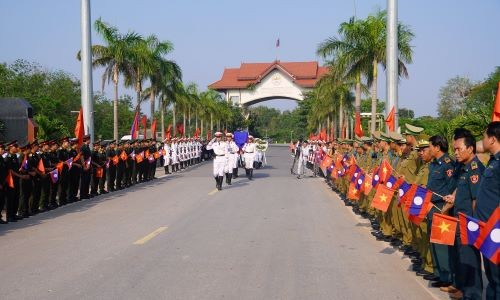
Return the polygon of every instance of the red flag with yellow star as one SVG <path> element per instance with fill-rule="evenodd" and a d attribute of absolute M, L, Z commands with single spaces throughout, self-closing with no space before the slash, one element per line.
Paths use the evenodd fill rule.
<path fill-rule="evenodd" d="M 370 192 L 371 192 L 372 188 L 372 176 L 368 174 L 365 177 L 365 179 L 363 185 L 363 189 L 362 187 L 363 192 L 367 197 Z"/>
<path fill-rule="evenodd" d="M 432 225 L 430 238 L 430 242 L 439 244 L 450 245 L 454 245 L 455 240 L 455 236 L 458 219 L 450 216 L 437 213 L 434 213 L 432 219 Z"/>
<path fill-rule="evenodd" d="M 393 170 L 391 165 L 385 158 L 382 162 L 378 171 L 379 181 L 379 183 L 386 183 L 390 176 Z"/>
<path fill-rule="evenodd" d="M 371 206 L 372 207 L 380 210 L 383 212 L 387 212 L 387 210 L 393 197 L 394 191 L 386 186 L 386 185 L 379 184 L 377 187 L 376 192 L 372 201 Z"/>
<path fill-rule="evenodd" d="M 355 187 L 355 183 L 351 182 L 349 186 L 347 198 L 351 200 L 359 200 L 360 191 Z"/>

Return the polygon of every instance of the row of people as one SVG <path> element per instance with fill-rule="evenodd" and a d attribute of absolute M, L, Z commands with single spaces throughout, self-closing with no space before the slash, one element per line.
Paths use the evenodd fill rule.
<path fill-rule="evenodd" d="M 352 207 L 354 212 L 370 220 L 373 228 L 372 233 L 376 239 L 390 243 L 412 259 L 412 269 L 419 276 L 431 281 L 431 287 L 438 287 L 455 299 L 482 299 L 483 287 L 481 261 L 487 278 L 486 299 L 500 299 L 500 291 L 499 266 L 488 257 L 481 256 L 477 248 L 471 245 L 463 245 L 460 239 L 460 225 L 457 228 L 454 245 L 450 246 L 430 242 L 433 215 L 437 213 L 447 214 L 458 219 L 460 213 L 477 218 L 484 223 L 495 217 L 494 212 L 499 207 L 500 199 L 500 122 L 491 122 L 485 130 L 482 142 L 477 144 L 492 155 L 485 167 L 476 154 L 476 140 L 469 130 L 460 128 L 455 131 L 452 151 L 454 158 L 449 155 L 449 147 L 447 139 L 438 135 L 430 137 L 422 133 L 425 129 L 407 124 L 403 135 L 393 132 L 387 134 L 376 131 L 371 138 L 366 137 L 314 147 L 319 160 L 313 160 L 313 167 L 326 156 L 333 161 L 341 155 L 343 171 L 332 162 L 325 170 L 326 180 L 345 202 Z M 399 196 L 397 192 L 384 213 L 374 203 L 375 189 L 357 189 L 351 184 L 353 175 L 364 172 L 367 178 L 380 178 L 377 166 L 381 171 L 388 170 L 398 180 L 424 187 L 432 192 L 431 205 L 424 221 L 418 222 L 412 219 L 399 203 Z M 344 174 L 347 169 L 355 170 L 353 174 Z M 314 148 L 308 145 L 301 152 Z M 349 168 L 353 164 L 361 170 Z M 496 241 L 497 253 L 499 240 L 497 236 Z M 388 162 L 387 168 L 382 162 Z"/>
<path fill-rule="evenodd" d="M 91 198 L 98 195 L 126 188 L 138 183 L 154 179 L 158 163 L 164 166 L 167 174 L 168 167 L 171 166 L 173 172 L 179 171 L 193 164 L 201 162 L 202 146 L 200 140 L 190 139 L 175 139 L 164 146 L 152 140 L 108 141 L 96 141 L 90 149 L 90 136 L 83 136 L 83 145 L 78 145 L 78 139 L 63 138 L 56 140 L 34 142 L 19 146 L 16 140 L 4 145 L 0 143 L 0 213 L 5 206 L 6 220 L 0 215 L 0 223 L 16 222 L 21 219 L 77 201 Z M 171 151 L 165 152 L 171 147 Z"/>

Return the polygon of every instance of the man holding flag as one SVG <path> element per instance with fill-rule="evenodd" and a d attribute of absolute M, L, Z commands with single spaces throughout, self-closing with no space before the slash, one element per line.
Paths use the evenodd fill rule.
<path fill-rule="evenodd" d="M 446 203 L 442 212 L 444 214 L 450 210 L 452 215 L 457 218 L 462 213 L 469 216 L 473 216 L 478 190 L 483 172 L 485 168 L 476 155 L 476 140 L 470 131 L 462 128 L 455 130 L 453 146 L 456 160 L 459 164 L 457 170 L 456 176 L 457 180 L 457 188 L 453 193 L 444 197 Z M 462 245 L 460 241 L 460 230 L 456 230 L 455 239 L 455 243 L 451 250 L 452 265 L 456 278 L 454 287 L 442 288 L 440 289 L 450 293 L 455 297 L 463 297 L 467 299 L 481 299 L 482 295 L 482 283 L 481 258 L 478 250 L 471 245 Z"/>
<path fill-rule="evenodd" d="M 484 132 L 482 141 L 484 150 L 490 153 L 491 157 L 487 165 L 480 182 L 477 195 L 476 202 L 475 216 L 481 221 L 486 222 L 492 218 L 494 212 L 500 205 L 500 121 L 494 121 L 489 124 Z M 486 299 L 500 299 L 500 272 L 498 264 L 492 261 L 492 257 L 487 257 L 483 254 L 483 263 L 488 283 L 486 290 Z M 498 253 L 498 229 L 494 229 L 489 233 L 490 240 L 493 240 L 494 230 L 496 233 L 496 253 Z"/>
<path fill-rule="evenodd" d="M 432 201 L 433 206 L 427 216 L 428 230 L 432 229 L 432 218 L 433 214 L 442 210 L 445 202 L 443 198 L 438 195 L 449 195 L 455 190 L 455 183 L 454 174 L 455 164 L 448 154 L 448 142 L 444 136 L 436 135 L 429 138 L 429 147 L 433 160 L 430 164 L 429 169 L 429 176 L 427 188 L 433 192 Z M 432 284 L 435 287 L 446 287 L 451 285 L 454 281 L 452 274 L 450 258 L 450 246 L 432 243 L 431 246 L 431 252 L 433 256 L 433 260 L 435 265 L 435 275 L 440 277 L 439 281 Z"/>

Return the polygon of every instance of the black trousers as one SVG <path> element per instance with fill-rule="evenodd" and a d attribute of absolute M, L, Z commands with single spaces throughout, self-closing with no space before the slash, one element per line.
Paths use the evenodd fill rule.
<path fill-rule="evenodd" d="M 42 184 L 42 179 L 40 175 L 36 175 L 33 179 L 33 188 L 31 204 L 30 205 L 32 209 L 32 212 L 35 212 L 39 210 L 41 200 Z"/>
<path fill-rule="evenodd" d="M 108 180 L 107 185 L 108 191 L 112 191 L 115 190 L 116 172 L 116 166 L 110 164 L 108 171 L 107 169 L 108 175 Z"/>
<path fill-rule="evenodd" d="M 29 201 L 32 194 L 33 188 L 33 184 L 31 178 L 29 179 L 21 179 L 20 181 L 21 197 L 21 201 L 18 209 L 18 213 L 21 215 L 28 215 L 30 211 L 30 205 Z"/>
<path fill-rule="evenodd" d="M 107 170 L 104 166 L 103 168 L 103 173 L 101 178 L 99 178 L 99 193 L 103 193 L 101 192 L 105 191 L 105 187 L 107 172 Z"/>
<path fill-rule="evenodd" d="M 81 168 L 74 166 L 70 169 L 69 173 L 70 175 L 69 190 L 69 194 L 68 196 L 70 201 L 75 201 L 77 198 L 80 183 L 81 169 Z"/>
<path fill-rule="evenodd" d="M 88 197 L 89 195 L 89 191 L 91 175 L 91 170 L 82 170 L 80 181 L 80 198 L 83 197 Z"/>
<path fill-rule="evenodd" d="M 69 172 L 68 168 L 66 164 L 64 164 L 62 171 L 59 177 L 59 205 L 63 205 L 67 203 L 67 197 L 69 190 Z"/>
<path fill-rule="evenodd" d="M 46 174 L 44 178 L 44 176 L 42 176 L 40 181 L 41 183 L 41 197 L 40 204 L 39 206 L 44 209 L 46 209 L 49 203 L 50 199 L 50 194 L 51 182 L 50 175 Z"/>
<path fill-rule="evenodd" d="M 20 187 L 20 183 L 18 178 L 14 178 L 14 188 L 8 187 L 7 186 L 6 195 L 6 204 L 7 218 L 10 219 L 14 219 L 17 212 L 18 206 L 19 208 Z"/>

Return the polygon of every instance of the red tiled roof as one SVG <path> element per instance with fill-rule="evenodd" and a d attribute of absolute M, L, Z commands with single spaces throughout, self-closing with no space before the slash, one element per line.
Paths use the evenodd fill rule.
<path fill-rule="evenodd" d="M 249 84 L 254 84 L 259 82 L 268 74 L 275 69 L 279 69 L 289 76 L 293 82 L 302 87 L 309 88 L 313 87 L 322 76 L 328 72 L 328 68 L 318 66 L 318 62 L 284 62 L 277 61 L 269 63 L 242 63 L 239 68 L 226 68 L 220 80 L 209 85 L 209 88 L 217 90 L 221 90 L 239 88 L 247 88 Z"/>

